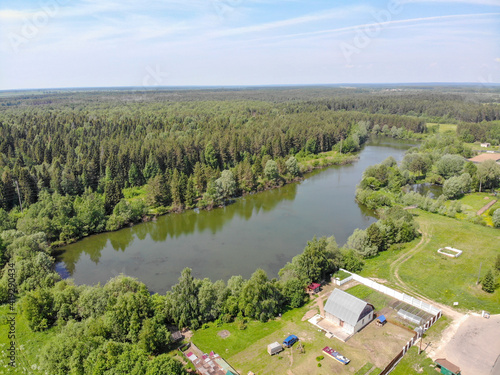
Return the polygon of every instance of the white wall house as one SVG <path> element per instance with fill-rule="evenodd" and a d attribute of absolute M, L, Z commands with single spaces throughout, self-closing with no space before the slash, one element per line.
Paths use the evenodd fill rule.
<path fill-rule="evenodd" d="M 331 322 L 343 328 L 343 330 L 350 334 L 353 334 L 357 332 L 366 325 L 373 320 L 374 307 L 370 304 L 354 296 L 339 289 L 335 289 L 330 296 L 325 306 L 325 318 Z"/>

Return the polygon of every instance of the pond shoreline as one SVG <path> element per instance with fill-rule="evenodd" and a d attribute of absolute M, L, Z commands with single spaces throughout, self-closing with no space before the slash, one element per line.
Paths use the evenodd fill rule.
<path fill-rule="evenodd" d="M 265 270 L 270 277 L 274 277 L 279 269 L 301 251 L 311 238 L 334 235 L 338 243 L 343 244 L 356 228 L 364 229 L 377 220 L 376 213 L 355 203 L 355 190 L 366 167 L 384 160 L 390 155 L 401 161 L 405 151 L 415 145 L 408 142 L 390 139 L 375 139 L 364 146 L 358 155 L 350 156 L 349 162 L 331 166 L 319 165 L 301 178 L 280 187 L 243 195 L 233 200 L 231 204 L 212 210 L 184 210 L 182 215 L 158 215 L 151 221 L 123 228 L 117 231 L 94 234 L 72 244 L 57 249 L 57 271 L 64 277 L 72 277 L 76 284 L 89 284 L 104 283 L 112 277 L 123 273 L 141 280 L 152 290 L 159 292 L 165 291 L 176 282 L 180 271 L 186 267 L 192 268 L 194 277 L 226 280 L 237 274 L 247 277 L 258 268 Z"/>

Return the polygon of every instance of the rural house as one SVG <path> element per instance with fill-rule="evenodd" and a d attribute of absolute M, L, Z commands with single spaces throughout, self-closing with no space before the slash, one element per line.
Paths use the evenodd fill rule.
<path fill-rule="evenodd" d="M 488 160 L 492 160 L 498 163 L 500 163 L 500 153 L 483 153 L 481 154 L 469 159 L 468 160 L 476 164 L 479 164 L 483 162 Z"/>
<path fill-rule="evenodd" d="M 350 334 L 353 334 L 357 332 L 371 321 L 373 320 L 373 315 L 374 307 L 370 304 L 339 289 L 335 289 L 330 296 L 324 308 L 325 314 L 325 318 L 329 321 L 343 328 L 343 330 Z"/>

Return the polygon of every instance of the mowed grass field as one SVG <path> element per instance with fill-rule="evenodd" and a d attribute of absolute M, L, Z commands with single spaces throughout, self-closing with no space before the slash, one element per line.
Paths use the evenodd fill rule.
<path fill-rule="evenodd" d="M 444 124 L 432 123 L 428 123 L 426 124 L 428 128 L 433 128 L 438 127 L 439 129 L 439 133 L 451 132 L 455 133 L 457 128 L 457 125 L 455 124 Z"/>
<path fill-rule="evenodd" d="M 481 277 L 494 266 L 495 259 L 500 252 L 500 230 L 438 215 L 418 210 L 412 210 L 422 230 L 428 234 L 429 238 L 412 256 L 399 267 L 399 277 L 415 291 L 435 301 L 451 306 L 458 301 L 458 308 L 476 311 L 486 310 L 495 314 L 500 313 L 500 290 L 498 289 L 493 293 L 486 293 L 476 283 L 481 265 Z M 404 251 L 408 251 L 416 246 L 420 239 L 416 239 L 400 250 L 389 250 L 372 259 L 368 260 L 365 269 L 360 273 L 364 276 L 376 277 L 388 280 L 394 284 L 395 279 L 391 271 L 391 265 Z M 448 246 L 463 250 L 463 254 L 457 258 L 451 258 L 437 253 L 437 249 Z"/>
<path fill-rule="evenodd" d="M 210 323 L 209 328 L 196 331 L 192 340 L 201 350 L 208 352 L 213 350 L 229 362 L 239 373 L 246 374 L 250 371 L 259 374 L 352 374 L 359 370 L 369 362 L 375 367 L 382 368 L 397 354 L 413 334 L 399 326 L 388 324 L 382 328 L 376 326 L 373 322 L 344 343 L 334 338 L 328 338 L 320 331 L 310 323 L 301 319 L 308 310 L 318 308 L 313 300 L 307 306 L 287 312 L 280 318 L 266 323 L 256 322 L 250 322 L 245 330 L 239 330 L 236 323 L 223 324 L 220 328 Z M 274 356 L 270 356 L 267 352 L 267 345 L 275 341 L 282 342 L 289 334 L 294 334 L 299 337 L 304 348 L 304 353 L 299 352 L 298 344 Z M 317 362 L 316 357 L 323 355 L 322 350 L 326 346 L 330 346 L 352 361 L 346 366 L 325 355 L 323 360 Z M 221 338 L 217 333 L 223 330 L 228 330 L 231 335 L 226 338 Z"/>
<path fill-rule="evenodd" d="M 44 374 L 45 372 L 39 370 L 38 356 L 42 347 L 55 335 L 55 328 L 45 332 L 32 332 L 28 326 L 27 321 L 23 315 L 19 313 L 16 316 L 16 368 L 9 366 L 8 349 L 10 345 L 9 332 L 9 325 L 6 319 L 9 309 L 9 305 L 1 305 L 0 310 L 0 374 Z"/>

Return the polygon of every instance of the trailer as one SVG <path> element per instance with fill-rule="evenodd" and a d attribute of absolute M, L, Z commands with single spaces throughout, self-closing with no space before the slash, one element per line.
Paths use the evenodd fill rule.
<path fill-rule="evenodd" d="M 299 340 L 297 336 L 293 335 L 288 336 L 283 342 L 283 345 L 288 348 L 289 347 L 293 346 L 293 344 Z"/>
<path fill-rule="evenodd" d="M 323 350 L 322 351 L 327 355 L 339 362 L 343 364 L 343 365 L 347 365 L 350 361 L 349 359 L 341 355 L 340 353 L 333 349 L 327 346 L 328 347 L 323 348 Z"/>
<path fill-rule="evenodd" d="M 267 346 L 267 350 L 270 355 L 273 355 L 278 353 L 282 351 L 283 349 L 282 345 L 277 342 L 273 342 L 275 343 L 270 344 Z"/>

